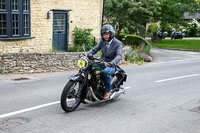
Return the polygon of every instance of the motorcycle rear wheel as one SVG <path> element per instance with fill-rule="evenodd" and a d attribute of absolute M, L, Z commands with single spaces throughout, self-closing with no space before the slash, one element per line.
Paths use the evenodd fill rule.
<path fill-rule="evenodd" d="M 61 105 L 62 109 L 66 112 L 71 112 L 73 111 L 79 106 L 81 102 L 80 98 L 77 93 L 79 89 L 80 83 L 75 81 L 71 81 L 71 79 L 66 85 L 64 88 L 64 89 L 61 96 Z"/>

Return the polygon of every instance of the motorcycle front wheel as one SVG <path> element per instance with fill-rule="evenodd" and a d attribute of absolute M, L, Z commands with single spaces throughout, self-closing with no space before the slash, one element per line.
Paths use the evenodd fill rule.
<path fill-rule="evenodd" d="M 64 89 L 61 96 L 61 105 L 62 109 L 66 112 L 70 112 L 75 110 L 80 104 L 81 103 L 80 96 L 78 93 L 79 88 L 80 84 L 80 82 L 72 81 L 70 80 L 66 85 L 64 88 Z"/>

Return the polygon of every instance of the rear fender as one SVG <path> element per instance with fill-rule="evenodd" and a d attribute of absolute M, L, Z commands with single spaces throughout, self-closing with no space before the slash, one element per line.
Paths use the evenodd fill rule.
<path fill-rule="evenodd" d="M 127 76 L 127 74 L 123 71 L 119 71 L 114 75 L 118 78 L 116 79 L 119 79 L 119 83 L 117 84 L 123 85 L 123 82 L 126 82 Z"/>

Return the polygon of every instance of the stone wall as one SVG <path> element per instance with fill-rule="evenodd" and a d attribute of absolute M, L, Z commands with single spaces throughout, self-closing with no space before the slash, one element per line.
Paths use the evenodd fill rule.
<path fill-rule="evenodd" d="M 78 59 L 78 55 L 81 53 L 72 52 L 70 53 L 12 53 L 0 54 L 0 74 L 15 73 L 32 73 L 51 72 L 64 71 L 71 70 L 76 68 L 76 64 Z"/>
<path fill-rule="evenodd" d="M 96 38 L 100 38 L 101 21 L 102 17 L 103 0 L 31 0 L 31 37 L 35 38 L 19 40 L 0 41 L 0 53 L 12 53 L 25 52 L 23 53 L 30 52 L 50 52 L 48 51 L 52 49 L 52 37 L 53 14 L 52 9 L 67 10 L 73 10 L 68 13 L 69 30 L 69 45 L 73 45 L 73 40 L 72 31 L 73 31 L 75 27 L 82 28 L 88 28 L 93 29 L 92 33 Z M 50 19 L 47 19 L 47 12 L 50 11 Z"/>
<path fill-rule="evenodd" d="M 33 73 L 50 72 L 67 71 L 72 70 L 77 68 L 76 65 L 78 58 L 81 53 L 79 52 L 67 52 L 63 53 L 1 53 L 0 56 L 0 74 L 17 73 Z M 131 48 L 126 46 L 126 47 L 123 48 L 123 61 L 126 54 L 131 52 Z M 95 55 L 98 57 L 98 54 Z"/>

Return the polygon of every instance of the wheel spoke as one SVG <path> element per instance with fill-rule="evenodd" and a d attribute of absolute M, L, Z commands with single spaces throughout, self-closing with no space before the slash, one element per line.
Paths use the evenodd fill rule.
<path fill-rule="evenodd" d="M 76 105 L 78 102 L 79 98 L 77 96 L 78 89 L 80 85 L 81 84 L 77 82 L 75 83 L 74 84 L 70 89 L 70 91 L 66 99 L 66 102 L 68 107 L 72 107 L 76 106 Z"/>
<path fill-rule="evenodd" d="M 61 98 L 61 106 L 64 111 L 69 112 L 73 111 L 79 106 L 81 102 L 80 97 L 77 93 L 79 92 L 80 84 L 82 83 L 78 82 L 75 82 L 70 80 L 66 85 L 62 93 Z"/>

